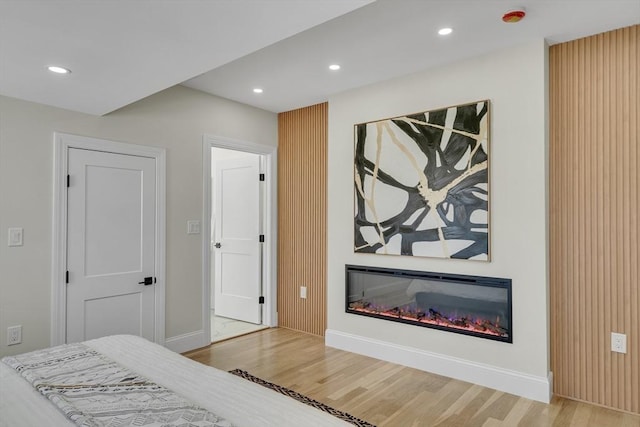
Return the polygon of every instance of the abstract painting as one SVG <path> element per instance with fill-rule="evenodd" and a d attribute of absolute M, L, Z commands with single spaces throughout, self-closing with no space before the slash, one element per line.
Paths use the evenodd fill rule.
<path fill-rule="evenodd" d="M 489 261 L 489 100 L 482 101 L 355 125 L 355 216 L 354 220 L 355 252 Z"/>

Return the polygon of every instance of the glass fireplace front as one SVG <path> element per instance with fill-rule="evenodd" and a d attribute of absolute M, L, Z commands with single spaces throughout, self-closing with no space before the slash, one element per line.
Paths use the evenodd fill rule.
<path fill-rule="evenodd" d="M 346 311 L 350 313 L 465 334 L 495 340 L 512 343 L 511 306 L 511 280 L 508 279 L 391 269 L 374 267 L 346 265 Z"/>

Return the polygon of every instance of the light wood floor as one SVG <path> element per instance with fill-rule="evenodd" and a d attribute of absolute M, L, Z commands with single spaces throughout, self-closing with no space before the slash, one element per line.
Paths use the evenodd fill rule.
<path fill-rule="evenodd" d="M 326 347 L 322 338 L 285 329 L 280 328 L 265 330 L 214 344 L 207 348 L 188 353 L 187 357 L 222 370 L 242 369 L 265 380 L 287 387 L 305 395 L 382 427 L 437 426 L 455 427 L 534 426 L 565 426 L 640 427 L 640 417 L 557 397 L 548 405 L 490 389 L 363 356 Z"/>

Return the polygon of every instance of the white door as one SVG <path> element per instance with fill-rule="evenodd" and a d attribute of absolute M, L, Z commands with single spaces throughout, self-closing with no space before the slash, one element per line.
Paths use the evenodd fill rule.
<path fill-rule="evenodd" d="M 259 155 L 222 160 L 215 163 L 215 185 L 214 206 L 215 218 L 214 272 L 215 314 L 221 316 L 258 324 L 261 324 L 261 307 L 259 301 L 261 294 L 261 250 L 259 238 L 260 230 L 260 204 Z"/>
<path fill-rule="evenodd" d="M 66 342 L 75 342 L 113 334 L 134 334 L 154 341 L 155 267 L 156 174 L 155 160 L 151 158 L 70 148 L 68 158 L 69 187 L 68 192 L 67 260 L 68 276 L 66 310 Z M 145 277 L 151 278 L 150 284 L 144 284 Z"/>

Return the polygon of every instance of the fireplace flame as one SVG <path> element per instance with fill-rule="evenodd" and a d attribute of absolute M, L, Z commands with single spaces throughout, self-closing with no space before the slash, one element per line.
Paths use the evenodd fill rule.
<path fill-rule="evenodd" d="M 359 301 L 350 304 L 348 309 L 360 313 L 392 318 L 419 324 L 426 324 L 435 325 L 448 328 L 468 331 L 480 334 L 503 337 L 508 337 L 508 330 L 500 324 L 500 316 L 497 316 L 495 321 L 479 318 L 474 318 L 469 315 L 459 314 L 455 312 L 448 315 L 441 314 L 436 308 L 431 308 L 426 312 L 411 306 L 406 306 L 389 308 L 381 307 L 367 302 Z"/>

